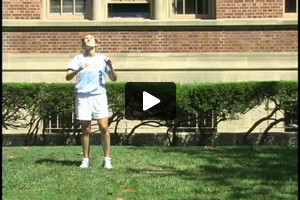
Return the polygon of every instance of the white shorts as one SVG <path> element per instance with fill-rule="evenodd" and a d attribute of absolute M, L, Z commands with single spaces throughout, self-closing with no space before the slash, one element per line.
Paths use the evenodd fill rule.
<path fill-rule="evenodd" d="M 102 94 L 93 95 L 87 94 L 77 94 L 76 97 L 76 116 L 78 120 L 89 121 L 93 119 L 100 119 L 109 117 L 108 106 L 107 97 L 106 93 Z"/>

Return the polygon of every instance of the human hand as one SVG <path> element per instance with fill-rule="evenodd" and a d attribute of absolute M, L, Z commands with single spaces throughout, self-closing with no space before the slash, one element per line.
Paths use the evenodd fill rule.
<path fill-rule="evenodd" d="M 79 68 L 78 71 L 80 71 L 85 68 L 88 68 L 90 65 L 86 63 L 82 64 Z"/>
<path fill-rule="evenodd" d="M 112 64 L 111 60 L 105 60 L 106 64 L 111 68 L 112 68 Z"/>

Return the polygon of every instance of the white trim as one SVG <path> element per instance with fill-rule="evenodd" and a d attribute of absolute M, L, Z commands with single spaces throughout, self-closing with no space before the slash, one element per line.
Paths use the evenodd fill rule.
<path fill-rule="evenodd" d="M 185 1 L 187 0 L 183 0 L 183 14 L 178 14 L 177 15 L 176 10 L 177 9 L 173 8 L 177 6 L 173 6 L 173 1 L 175 5 L 176 4 L 177 4 L 177 0 L 171 0 L 169 4 L 171 12 L 170 14 L 170 18 L 173 19 L 212 19 L 214 18 L 214 14 L 216 9 L 214 2 L 214 0 L 208 0 L 208 14 L 198 14 L 197 5 L 197 1 L 195 1 L 195 14 L 185 14 Z"/>
<path fill-rule="evenodd" d="M 63 0 L 60 0 L 61 5 L 60 8 L 60 13 L 50 13 L 50 1 L 52 0 L 43 0 L 43 5 L 42 3 L 43 9 L 42 7 L 42 12 L 45 12 L 45 14 L 42 13 L 43 17 L 44 15 L 44 20 L 82 20 L 86 18 L 87 18 L 88 14 L 90 11 L 87 5 L 89 0 L 86 0 L 86 13 L 83 14 L 75 12 L 75 0 L 73 0 L 73 12 L 71 13 L 64 13 L 63 10 Z"/>
<path fill-rule="evenodd" d="M 298 5 L 298 0 L 296 0 L 296 12 L 294 13 L 289 13 L 285 12 L 285 1 L 287 0 L 283 0 L 283 18 L 292 19 L 298 19 L 298 9 L 299 3 Z"/>

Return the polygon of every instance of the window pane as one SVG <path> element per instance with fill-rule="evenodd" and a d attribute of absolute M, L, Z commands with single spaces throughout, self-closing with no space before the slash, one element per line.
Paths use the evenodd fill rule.
<path fill-rule="evenodd" d="M 296 0 L 285 0 L 285 12 L 290 13 L 288 12 L 295 13 L 296 11 Z"/>
<path fill-rule="evenodd" d="M 178 1 L 175 0 L 176 2 L 175 6 L 176 14 L 183 14 L 183 0 L 176 0 Z"/>
<path fill-rule="evenodd" d="M 75 12 L 78 13 L 86 13 L 86 0 L 76 0 L 75 3 Z"/>
<path fill-rule="evenodd" d="M 139 18 L 150 18 L 150 4 L 108 4 L 108 13 L 109 17 L 120 17 L 124 18 L 128 17 Z"/>
<path fill-rule="evenodd" d="M 73 13 L 73 0 L 63 0 L 63 13 Z"/>
<path fill-rule="evenodd" d="M 61 8 L 60 0 L 51 0 L 50 3 L 50 13 L 56 13 L 60 14 Z"/>
<path fill-rule="evenodd" d="M 297 112 L 293 113 L 290 112 L 285 110 L 285 131 L 298 131 L 298 125 L 299 127 L 298 118 L 298 114 Z"/>
<path fill-rule="evenodd" d="M 205 118 L 205 127 L 213 127 L 213 117 L 212 113 L 207 113 L 206 117 Z"/>
<path fill-rule="evenodd" d="M 185 14 L 193 14 L 197 13 L 195 11 L 195 0 L 185 0 Z"/>
<path fill-rule="evenodd" d="M 197 0 L 197 14 L 208 14 L 208 0 Z"/>
<path fill-rule="evenodd" d="M 213 115 L 208 113 L 200 117 L 199 120 L 198 126 L 204 128 L 202 127 L 212 128 L 214 126 L 213 121 Z"/>

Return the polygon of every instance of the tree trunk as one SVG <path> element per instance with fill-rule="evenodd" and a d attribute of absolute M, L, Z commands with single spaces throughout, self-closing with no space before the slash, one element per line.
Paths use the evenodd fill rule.
<path fill-rule="evenodd" d="M 249 145 L 248 137 L 250 134 L 258 125 L 267 120 L 270 120 L 273 115 L 279 110 L 278 107 L 275 107 L 270 114 L 265 117 L 262 118 L 255 122 L 252 126 L 243 136 L 243 144 L 245 145 Z"/>
<path fill-rule="evenodd" d="M 285 118 L 282 118 L 278 119 L 271 123 L 269 125 L 262 134 L 259 140 L 259 143 L 257 144 L 262 145 L 264 144 L 264 140 L 266 139 L 268 131 L 274 126 L 279 123 L 285 120 Z"/>

